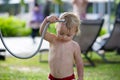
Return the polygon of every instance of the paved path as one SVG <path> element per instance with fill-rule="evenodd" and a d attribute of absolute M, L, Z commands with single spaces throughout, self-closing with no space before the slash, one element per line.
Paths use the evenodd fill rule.
<path fill-rule="evenodd" d="M 7 38 L 3 38 L 6 44 L 10 50 L 14 53 L 18 55 L 23 55 L 28 54 L 28 55 L 33 53 L 34 51 L 35 53 L 35 49 L 36 51 L 38 47 L 41 39 L 40 37 L 36 37 L 35 39 L 36 43 L 33 43 L 33 39 L 32 41 L 31 37 L 11 37 Z M 45 48 L 49 49 L 49 43 L 47 41 L 43 40 L 43 43 L 41 49 L 45 49 L 43 48 L 47 49 Z M 1 41 L 0 42 L 0 48 L 4 48 L 4 47 Z M 7 50 L 6 55 L 9 56 L 10 56 L 10 54 Z"/>

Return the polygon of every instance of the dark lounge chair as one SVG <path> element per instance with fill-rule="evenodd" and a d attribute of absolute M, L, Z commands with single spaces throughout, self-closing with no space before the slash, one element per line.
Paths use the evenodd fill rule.
<path fill-rule="evenodd" d="M 0 60 L 5 60 L 5 53 L 2 52 L 7 52 L 5 51 L 7 50 L 0 48 Z"/>
<path fill-rule="evenodd" d="M 113 29 L 107 38 L 102 38 L 101 42 L 104 44 L 101 45 L 100 49 L 96 50 L 97 54 L 100 55 L 104 62 L 109 63 L 120 63 L 120 61 L 111 61 L 106 58 L 104 50 L 105 51 L 113 51 L 117 50 L 118 53 L 120 50 L 120 20 L 118 19 L 116 19 L 114 23 L 114 25 Z M 100 52 L 103 51 L 102 53 Z M 103 43 L 103 42 L 104 42 L 105 43 Z"/>
<path fill-rule="evenodd" d="M 118 21 L 116 20 L 114 24 L 114 27 L 111 33 L 109 38 L 107 40 L 105 44 L 102 48 L 102 49 L 110 51 L 108 50 L 114 50 L 118 48 L 120 48 L 120 21 Z"/>
<path fill-rule="evenodd" d="M 92 46 L 99 34 L 103 25 L 104 21 L 104 19 L 99 19 L 97 20 L 83 20 L 81 24 L 80 31 L 81 29 L 81 34 L 76 36 L 75 36 L 73 40 L 77 41 L 79 43 L 81 50 L 81 51 L 84 56 L 89 62 L 91 66 L 95 66 L 94 62 L 93 62 L 89 56 L 88 57 L 89 51 L 93 50 L 92 49 Z"/>

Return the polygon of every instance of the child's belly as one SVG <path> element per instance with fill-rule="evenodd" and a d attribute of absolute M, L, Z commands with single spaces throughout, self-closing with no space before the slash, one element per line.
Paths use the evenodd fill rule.
<path fill-rule="evenodd" d="M 61 57 L 52 57 L 50 58 L 49 59 L 50 72 L 54 77 L 61 78 L 62 78 L 70 75 L 74 73 L 73 70 L 73 60 L 72 62 L 71 58 Z"/>

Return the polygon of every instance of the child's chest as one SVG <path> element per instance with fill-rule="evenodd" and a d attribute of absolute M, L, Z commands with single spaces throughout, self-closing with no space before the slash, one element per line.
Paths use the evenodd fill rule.
<path fill-rule="evenodd" d="M 69 43 L 63 43 L 65 44 L 61 43 L 57 43 L 59 44 L 55 44 L 51 45 L 50 50 L 50 52 L 52 56 L 57 58 L 67 56 L 72 57 L 74 53 L 74 51 L 73 46 Z"/>

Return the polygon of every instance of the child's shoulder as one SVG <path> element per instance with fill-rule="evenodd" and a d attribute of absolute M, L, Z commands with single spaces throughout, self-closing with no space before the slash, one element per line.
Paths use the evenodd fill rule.
<path fill-rule="evenodd" d="M 72 40 L 72 43 L 74 47 L 80 47 L 78 43 L 76 41 Z"/>

